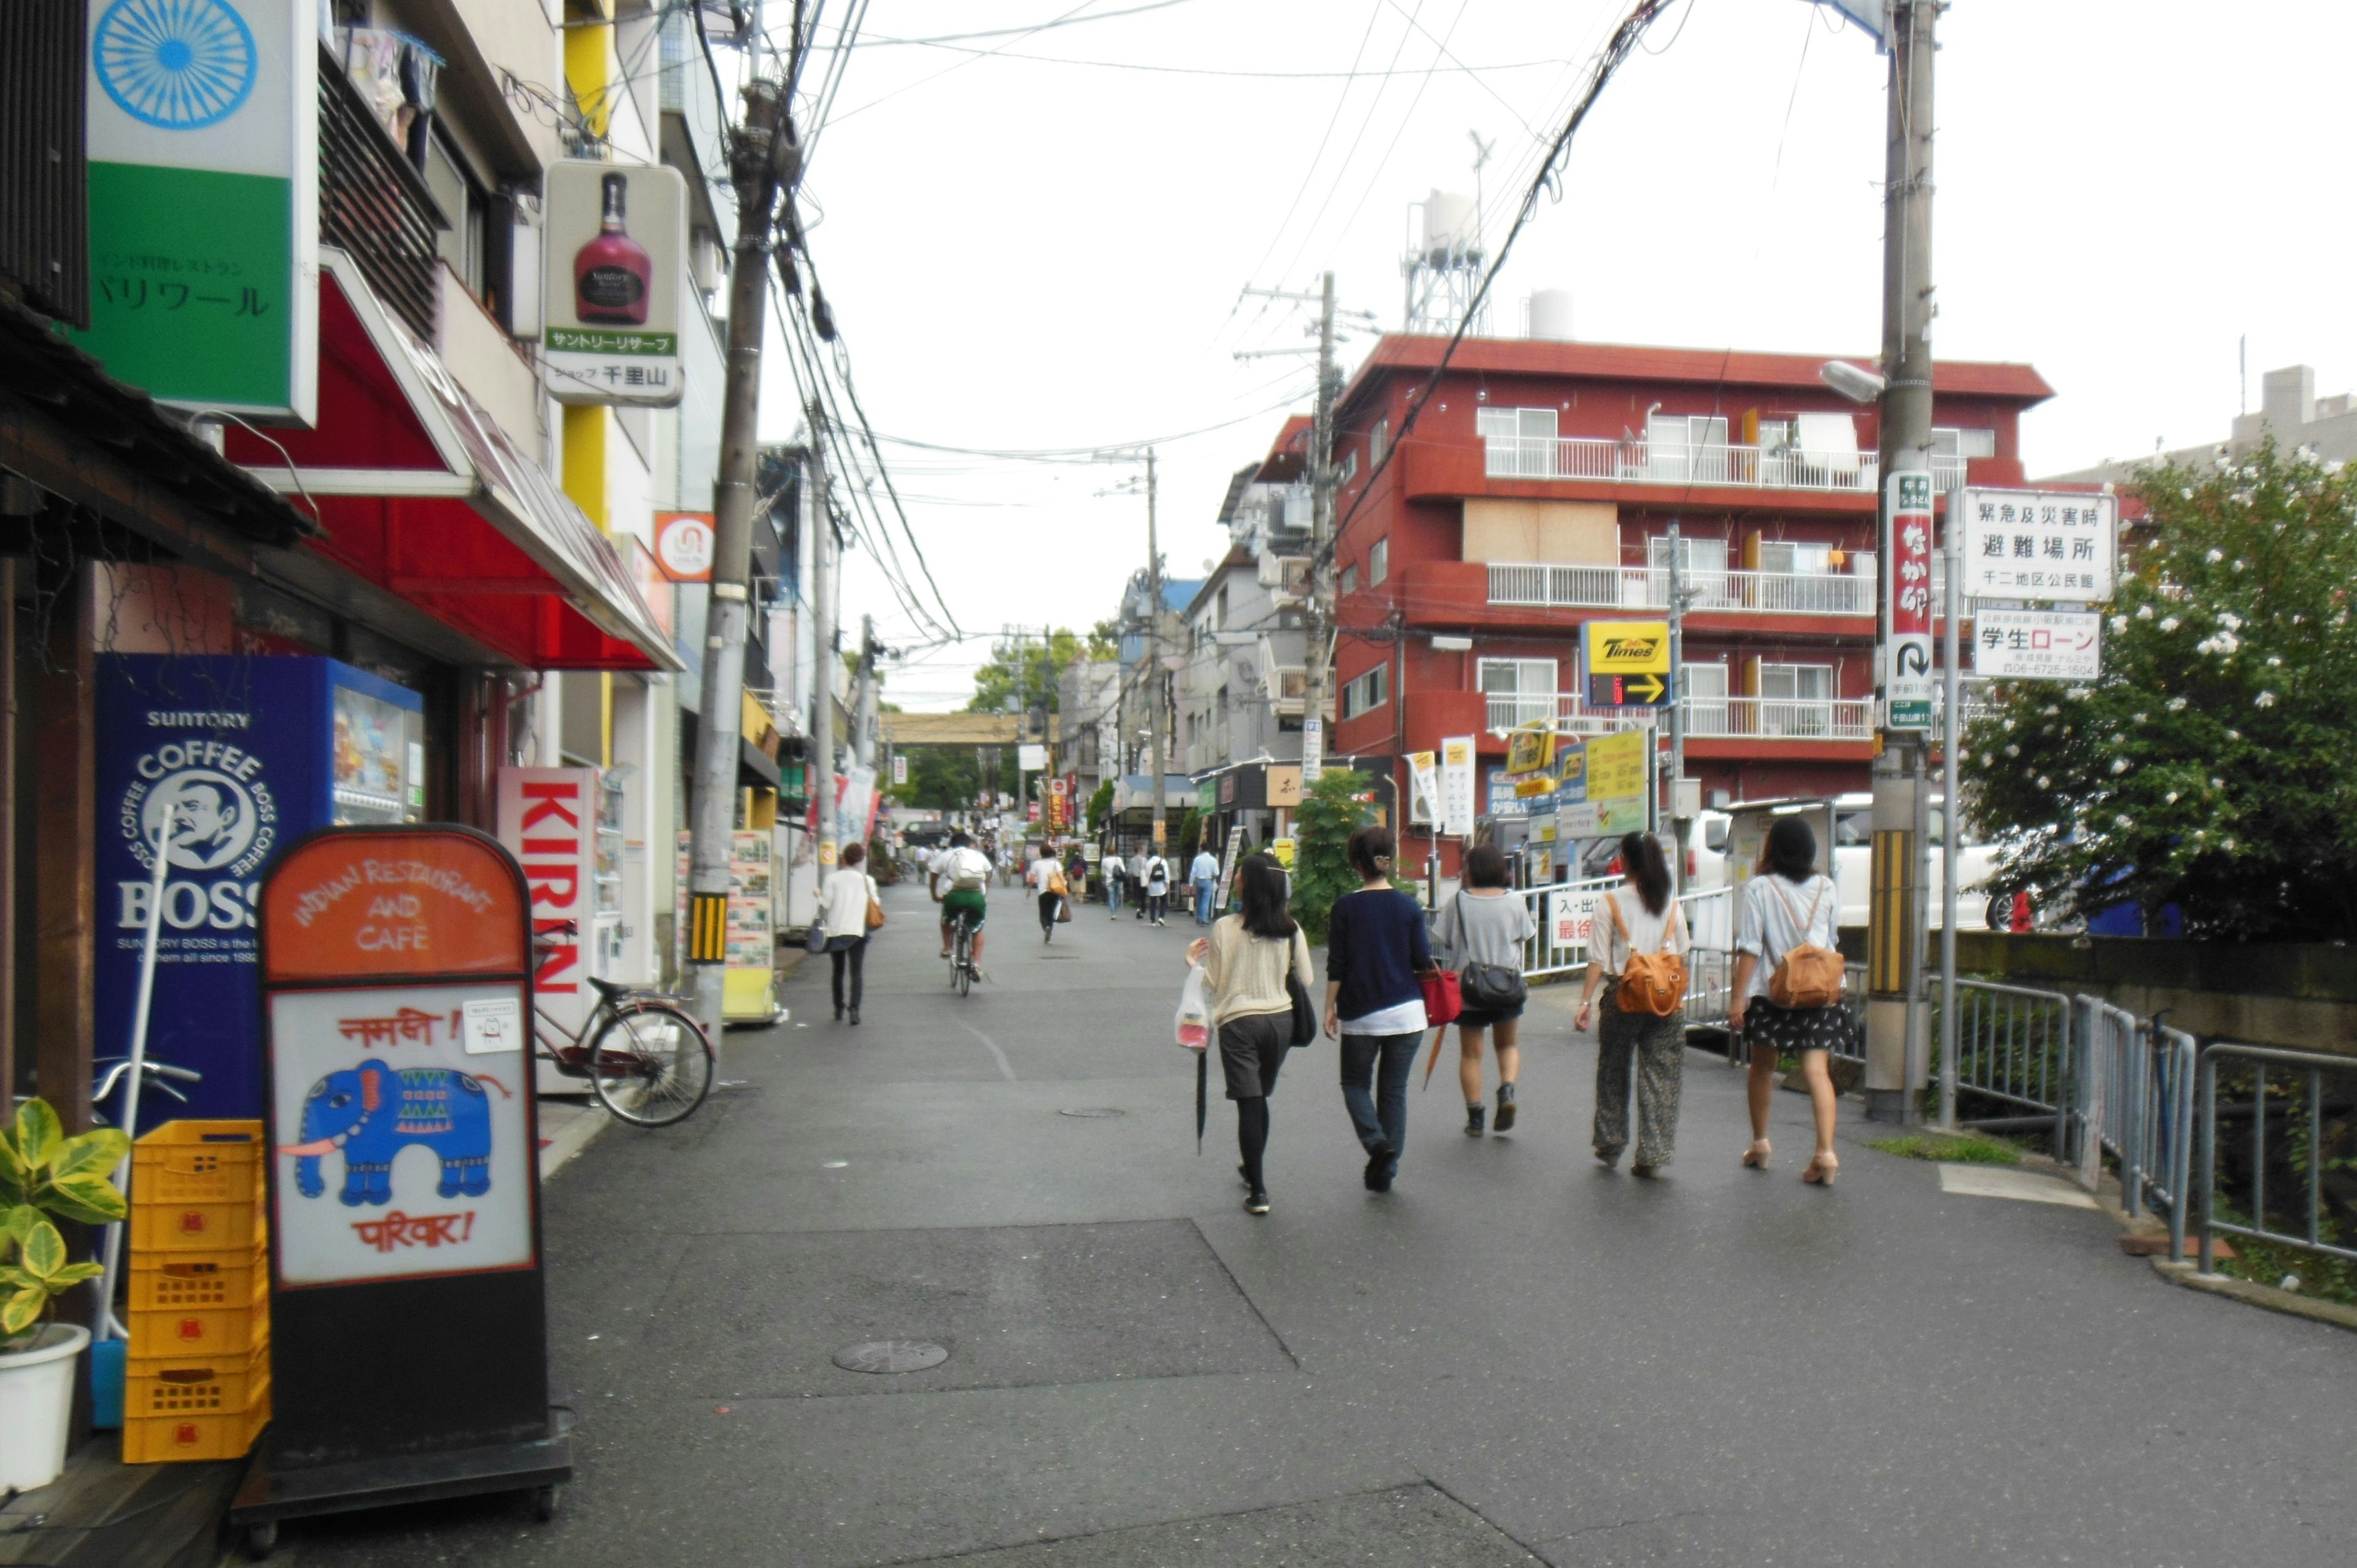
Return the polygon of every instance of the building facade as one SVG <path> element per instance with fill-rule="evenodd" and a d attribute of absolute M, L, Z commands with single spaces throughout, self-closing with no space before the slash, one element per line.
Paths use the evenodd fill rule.
<path fill-rule="evenodd" d="M 1669 605 L 1672 521 L 1687 597 L 1683 669 L 1687 767 L 1710 803 L 1866 788 L 1873 751 L 1878 420 L 1821 383 L 1821 358 L 1513 339 L 1467 339 L 1405 438 L 1399 438 L 1447 344 L 1436 338 L 1385 337 L 1351 380 L 1338 408 L 1335 684 L 1340 699 L 1329 752 L 1390 775 L 1405 799 L 1404 754 L 1436 750 L 1442 736 L 1479 736 L 1478 810 L 1513 813 L 1511 789 L 1501 789 L 1506 731 L 1542 721 L 1571 734 L 1602 732 L 1643 715 L 1587 707 L 1579 682 L 1579 629 L 1590 620 L 1663 618 Z M 1936 485 L 2019 484 L 2018 417 L 2051 392 L 2026 365 L 1941 363 L 1935 380 Z M 1308 437 L 1297 421 L 1262 467 L 1272 480 L 1298 472 Z"/>

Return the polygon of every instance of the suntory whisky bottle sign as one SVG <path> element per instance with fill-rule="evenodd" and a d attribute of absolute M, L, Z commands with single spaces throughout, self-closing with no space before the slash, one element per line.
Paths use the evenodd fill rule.
<path fill-rule="evenodd" d="M 686 295 L 686 188 L 683 177 L 673 168 L 568 159 L 550 166 L 545 188 L 546 317 L 543 347 L 550 391 L 561 403 L 674 406 L 683 395 L 679 338 Z"/>
<path fill-rule="evenodd" d="M 315 0 L 95 0 L 89 6 L 84 89 L 90 252 L 90 326 L 69 336 L 114 377 L 166 403 L 308 425 L 317 417 L 318 6 Z"/>

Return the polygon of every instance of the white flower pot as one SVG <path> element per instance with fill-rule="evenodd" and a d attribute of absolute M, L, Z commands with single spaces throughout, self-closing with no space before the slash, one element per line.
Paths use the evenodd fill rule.
<path fill-rule="evenodd" d="M 78 1326 L 54 1323 L 37 1334 L 31 1348 L 0 1354 L 0 1486 L 27 1490 L 53 1482 L 64 1467 L 77 1359 L 90 1340 L 89 1331 Z"/>

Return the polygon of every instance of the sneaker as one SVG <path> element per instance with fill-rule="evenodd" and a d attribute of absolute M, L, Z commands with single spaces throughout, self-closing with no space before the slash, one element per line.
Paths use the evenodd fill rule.
<path fill-rule="evenodd" d="M 1500 1134 L 1510 1132 L 1515 1124 L 1517 1109 L 1513 1084 L 1501 1085 L 1499 1092 L 1499 1101 L 1493 1130 Z"/>
<path fill-rule="evenodd" d="M 1250 1193 L 1244 1202 L 1245 1212 L 1255 1216 L 1267 1214 L 1272 1207 L 1266 1191 L 1255 1189 Z"/>
<path fill-rule="evenodd" d="M 1368 1191 L 1383 1191 L 1388 1189 L 1388 1171 L 1394 1157 L 1394 1152 L 1387 1143 L 1380 1143 L 1370 1153 L 1363 1173 L 1363 1182 Z"/>
<path fill-rule="evenodd" d="M 1478 1103 L 1467 1105 L 1467 1124 L 1464 1130 L 1467 1136 L 1479 1138 L 1484 1134 L 1485 1108 Z"/>

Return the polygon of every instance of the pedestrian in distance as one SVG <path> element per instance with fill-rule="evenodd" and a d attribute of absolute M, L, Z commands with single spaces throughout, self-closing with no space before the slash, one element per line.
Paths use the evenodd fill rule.
<path fill-rule="evenodd" d="M 1466 1135 L 1479 1137 L 1484 1133 L 1482 1056 L 1485 1042 L 1493 1042 L 1499 1079 L 1495 1132 L 1511 1132 L 1516 1123 L 1519 1068 L 1518 1030 L 1525 1001 L 1520 983 L 1524 945 L 1537 929 L 1525 901 L 1510 891 L 1505 857 L 1494 844 L 1472 846 L 1464 856 L 1461 889 L 1442 908 L 1437 934 L 1459 971 L 1509 971 L 1517 983 L 1487 1005 L 1478 1005 L 1469 993 L 1458 1019 L 1460 1085 L 1467 1109 Z"/>
<path fill-rule="evenodd" d="M 1228 1097 L 1237 1105 L 1241 1176 L 1247 1190 L 1245 1210 L 1257 1216 L 1270 1211 L 1263 1161 L 1270 1127 L 1268 1102 L 1292 1040 L 1292 1005 L 1287 977 L 1298 980 L 1306 996 L 1315 985 L 1315 970 L 1307 938 L 1286 908 L 1286 876 L 1273 856 L 1254 854 L 1238 866 L 1242 911 L 1216 921 L 1209 936 L 1196 939 L 1188 949 L 1189 962 L 1203 965 Z"/>
<path fill-rule="evenodd" d="M 1622 839 L 1618 858 L 1626 881 L 1608 894 L 1592 925 L 1592 954 L 1574 1026 L 1585 1032 L 1601 995 L 1592 1143 L 1597 1159 L 1610 1169 L 1629 1144 L 1632 1067 L 1635 1084 L 1637 1134 L 1631 1174 L 1649 1178 L 1672 1160 L 1681 1099 L 1684 1039 L 1684 956 L 1690 949 L 1690 932 L 1673 894 L 1671 871 L 1658 838 L 1632 832 Z M 1642 983 L 1654 966 L 1645 961 L 1664 954 L 1676 956 L 1674 990 L 1680 1004 L 1665 1016 L 1631 1004 L 1631 981 Z"/>
<path fill-rule="evenodd" d="M 981 962 L 984 945 L 983 927 L 987 916 L 987 890 L 992 870 L 991 859 L 974 845 L 966 833 L 963 830 L 952 833 L 949 846 L 936 860 L 930 879 L 931 895 L 942 905 L 941 929 L 942 959 L 951 958 L 954 918 L 961 914 L 967 916 L 973 929 L 971 952 L 977 970 Z"/>
<path fill-rule="evenodd" d="M 1076 843 L 1072 847 L 1065 865 L 1068 900 L 1085 903 L 1087 896 L 1088 864 L 1082 848 Z"/>
<path fill-rule="evenodd" d="M 1351 834 L 1346 854 L 1362 886 L 1336 900 L 1329 914 L 1328 974 L 1323 1026 L 1328 1036 L 1340 1036 L 1341 1096 L 1367 1157 L 1362 1180 L 1370 1192 L 1390 1191 L 1404 1147 L 1407 1079 L 1427 1021 L 1419 975 L 1433 967 L 1424 913 L 1413 898 L 1394 887 L 1390 879 L 1396 845 L 1389 830 L 1369 825 Z"/>
<path fill-rule="evenodd" d="M 1753 1140 L 1741 1159 L 1744 1165 L 1765 1170 L 1772 1155 L 1767 1127 L 1782 1052 L 1796 1053 L 1813 1107 L 1816 1150 L 1801 1176 L 1803 1182 L 1830 1187 L 1840 1166 L 1834 1150 L 1837 1101 L 1829 1075 L 1829 1051 L 1847 1041 L 1853 1025 L 1842 1004 L 1843 964 L 1837 950 L 1838 897 L 1830 879 L 1815 873 L 1815 836 L 1801 816 L 1778 817 L 1770 829 L 1760 866 L 1744 886 L 1735 944 L 1737 955 L 1727 1026 L 1749 1049 L 1749 1103 Z"/>
<path fill-rule="evenodd" d="M 1147 858 L 1141 878 L 1146 891 L 1147 918 L 1153 926 L 1165 926 L 1172 875 L 1169 862 L 1157 852 Z"/>
<path fill-rule="evenodd" d="M 1043 846 L 1038 858 L 1029 868 L 1028 880 L 1037 897 L 1039 917 L 1044 942 L 1051 940 L 1053 929 L 1059 919 L 1068 886 L 1063 871 L 1050 849 Z"/>
<path fill-rule="evenodd" d="M 1131 853 L 1128 862 L 1130 879 L 1129 893 L 1135 906 L 1134 918 L 1144 920 L 1148 917 L 1149 908 L 1146 893 L 1146 874 L 1149 857 L 1142 847 Z"/>
<path fill-rule="evenodd" d="M 1125 858 L 1109 850 L 1102 857 L 1101 865 L 1109 909 L 1108 919 L 1116 918 L 1123 903 L 1125 888 L 1127 879 L 1127 869 Z"/>
<path fill-rule="evenodd" d="M 1219 875 L 1219 862 L 1206 843 L 1201 844 L 1190 865 L 1190 881 L 1194 896 L 1196 921 L 1200 925 L 1210 926 L 1214 918 L 1213 905 Z"/>
<path fill-rule="evenodd" d="M 871 903 L 878 903 L 877 885 L 865 870 L 866 846 L 855 842 L 842 847 L 838 867 L 828 875 L 821 892 L 821 913 L 831 965 L 834 1019 L 858 1026 L 864 993 L 864 958 L 869 937 L 867 917 Z"/>

